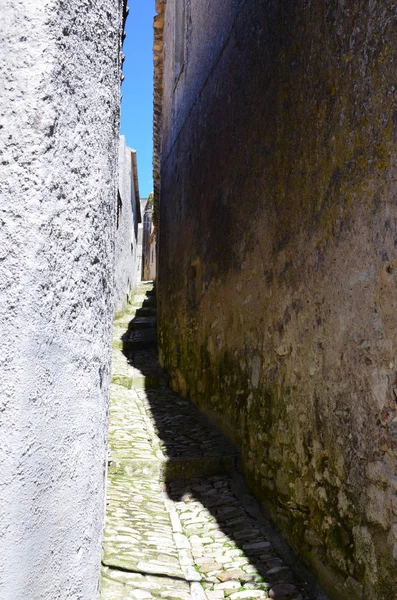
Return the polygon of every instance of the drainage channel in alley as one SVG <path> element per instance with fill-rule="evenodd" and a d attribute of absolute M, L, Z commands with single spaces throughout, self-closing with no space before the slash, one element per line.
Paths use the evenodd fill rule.
<path fill-rule="evenodd" d="M 216 428 L 188 401 L 175 394 L 167 385 L 166 379 L 157 362 L 156 345 L 156 302 L 152 284 L 142 282 L 127 312 L 115 320 L 112 371 L 109 441 L 110 452 L 107 491 L 107 506 L 102 565 L 101 600 L 108 600 L 161 598 L 171 600 L 234 600 L 271 598 L 281 600 L 322 600 L 326 599 L 310 575 L 263 515 L 237 471 L 238 452 Z"/>

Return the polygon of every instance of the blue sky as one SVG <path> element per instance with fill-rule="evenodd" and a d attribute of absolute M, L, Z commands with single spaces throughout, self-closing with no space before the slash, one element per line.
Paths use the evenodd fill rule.
<path fill-rule="evenodd" d="M 122 87 L 121 122 L 120 128 L 121 134 L 125 136 L 127 145 L 135 149 L 137 154 L 140 197 L 147 197 L 152 190 L 152 124 L 153 90 L 153 59 L 152 55 L 153 35 L 153 18 L 155 14 L 154 0 L 129 0 L 128 4 L 130 9 L 126 25 L 126 38 L 124 42 L 123 51 L 126 57 L 124 62 L 123 73 L 125 77 Z"/>

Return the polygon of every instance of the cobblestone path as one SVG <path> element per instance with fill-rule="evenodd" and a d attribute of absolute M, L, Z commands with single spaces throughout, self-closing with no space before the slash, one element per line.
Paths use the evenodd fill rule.
<path fill-rule="evenodd" d="M 107 508 L 102 567 L 102 600 L 141 599 L 197 600 L 246 599 L 310 600 L 324 598 L 307 572 L 295 559 L 288 548 L 261 513 L 255 501 L 249 494 L 236 470 L 237 453 L 220 432 L 201 416 L 194 406 L 171 391 L 157 362 L 155 344 L 155 301 L 151 284 L 141 284 L 128 313 L 116 320 L 114 334 L 109 442 L 110 449 L 107 497 Z"/>

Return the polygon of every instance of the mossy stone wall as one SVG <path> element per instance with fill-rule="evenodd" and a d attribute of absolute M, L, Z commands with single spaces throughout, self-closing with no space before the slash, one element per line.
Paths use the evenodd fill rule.
<path fill-rule="evenodd" d="M 222 8 L 193 0 L 187 2 L 185 65 L 176 86 L 172 70 L 173 0 L 168 1 L 165 18 L 165 52 L 158 295 L 160 356 L 174 387 L 211 416 L 242 449 L 242 466 L 251 486 L 292 544 L 316 572 L 332 598 L 397 599 L 397 483 L 396 458 L 397 436 L 397 241 L 396 170 L 397 111 L 396 100 L 397 6 L 392 2 L 318 0 L 295 2 L 253 0 L 226 2 L 224 20 L 218 15 Z M 218 27 L 221 44 L 211 43 Z"/>

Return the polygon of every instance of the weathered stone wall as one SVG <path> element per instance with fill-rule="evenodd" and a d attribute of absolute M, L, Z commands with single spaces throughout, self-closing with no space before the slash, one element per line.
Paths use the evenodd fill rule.
<path fill-rule="evenodd" d="M 176 78 L 173 65 L 174 0 L 168 0 L 164 23 L 164 81 L 158 290 L 160 355 L 174 386 L 214 419 L 242 449 L 242 465 L 250 484 L 294 547 L 311 564 L 332 598 L 397 599 L 397 480 L 396 463 L 397 429 L 396 409 L 397 385 L 397 288 L 396 123 L 397 7 L 391 0 L 380 3 L 321 0 L 294 2 L 251 0 L 216 3 L 186 0 L 186 41 L 184 69 Z"/>
<path fill-rule="evenodd" d="M 138 283 L 141 279 L 141 265 L 139 261 L 138 242 L 138 225 L 141 220 L 139 189 L 137 183 L 137 169 L 134 165 L 134 160 L 136 166 L 136 152 L 126 146 L 125 137 L 120 135 L 119 152 L 119 181 L 116 220 L 115 269 L 115 309 L 116 313 L 121 311 L 132 295 Z"/>
<path fill-rule="evenodd" d="M 142 280 L 145 281 L 151 281 L 156 279 L 156 239 L 153 221 L 153 199 L 148 201 L 144 210 L 143 227 L 143 241 L 142 248 L 143 264 L 142 273 L 143 271 Z"/>
<path fill-rule="evenodd" d="M 137 248 L 137 268 L 139 265 L 139 272 L 138 277 L 141 281 L 143 277 L 143 220 L 145 207 L 147 202 L 147 198 L 141 198 L 140 201 L 141 221 L 138 225 Z"/>
<path fill-rule="evenodd" d="M 153 25 L 154 38 L 153 43 L 153 59 L 154 63 L 153 84 L 153 186 L 154 208 L 154 222 L 157 229 L 159 214 L 160 184 L 160 176 L 162 124 L 163 75 L 163 67 L 164 63 L 163 58 L 164 45 L 163 44 L 164 16 L 166 4 L 166 0 L 155 0 L 155 4 L 156 14 L 154 18 Z"/>
<path fill-rule="evenodd" d="M 113 306 L 114 248 L 119 112 L 120 57 L 122 9 L 120 0 L 6 0 L 2 4 L 0 47 L 1 66 L 0 111 L 1 162 L 0 177 L 0 321 L 1 325 L 0 356 L 0 532 L 0 597 L 9 600 L 98 599 L 105 475 L 109 376 Z"/>

